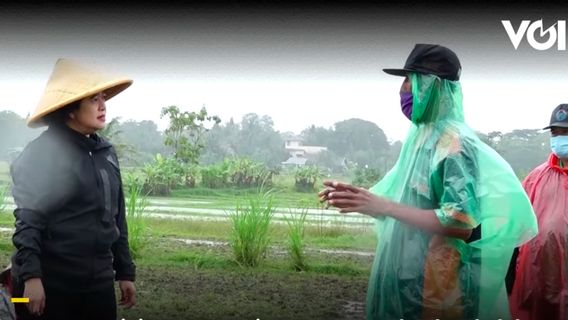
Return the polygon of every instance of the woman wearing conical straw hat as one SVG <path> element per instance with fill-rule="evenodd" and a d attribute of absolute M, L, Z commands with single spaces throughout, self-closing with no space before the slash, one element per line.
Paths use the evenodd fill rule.
<path fill-rule="evenodd" d="M 122 296 L 120 303 L 128 308 L 135 304 L 135 268 L 129 252 L 125 207 L 118 160 L 113 146 L 95 133 L 105 127 L 106 101 L 113 97 L 131 85 L 132 80 L 108 74 L 68 59 L 58 59 L 37 108 L 27 121 L 29 127 L 49 126 L 38 138 L 29 143 L 11 166 L 16 225 L 13 241 L 16 251 L 12 258 L 13 296 L 29 298 L 29 304 L 16 304 L 17 319 L 81 319 L 116 320 L 116 300 L 113 281 L 118 281 Z"/>

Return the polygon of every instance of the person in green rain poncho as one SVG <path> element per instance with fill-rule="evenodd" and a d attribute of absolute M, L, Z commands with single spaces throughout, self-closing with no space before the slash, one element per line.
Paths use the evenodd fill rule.
<path fill-rule="evenodd" d="M 428 44 L 417 44 L 410 54 L 403 69 L 383 69 L 387 73 L 405 77 L 400 91 L 402 112 L 412 123 L 411 127 L 396 164 L 375 186 L 368 190 L 335 181 L 324 181 L 325 189 L 320 192 L 321 200 L 339 209 L 341 213 L 356 212 L 375 217 L 378 242 L 367 294 L 366 309 L 367 319 L 441 319 L 477 319 L 484 320 L 510 319 L 504 279 L 513 249 L 537 235 L 537 223 L 532 207 L 518 179 L 506 161 L 480 140 L 464 122 L 461 86 L 459 82 L 461 66 L 457 55 L 446 47 Z"/>

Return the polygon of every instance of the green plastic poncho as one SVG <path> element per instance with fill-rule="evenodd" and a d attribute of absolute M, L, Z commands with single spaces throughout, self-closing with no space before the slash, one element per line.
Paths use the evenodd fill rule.
<path fill-rule="evenodd" d="M 410 73 L 413 98 L 412 126 L 397 162 L 379 183 L 371 188 L 371 192 L 403 204 L 423 209 L 433 209 L 443 226 L 459 228 L 475 228 L 481 233 L 477 240 L 470 242 L 428 233 L 389 217 L 377 219 L 378 243 L 367 295 L 367 319 L 468 319 L 493 320 L 510 318 L 504 278 L 514 249 L 537 234 L 537 222 L 531 205 L 518 179 L 507 162 L 478 138 L 474 131 L 464 123 L 461 86 L 457 81 L 444 80 L 436 76 Z"/>

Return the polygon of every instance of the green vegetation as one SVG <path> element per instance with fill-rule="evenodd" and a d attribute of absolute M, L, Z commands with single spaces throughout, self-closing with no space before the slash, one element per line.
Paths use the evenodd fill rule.
<path fill-rule="evenodd" d="M 305 150 L 298 148 L 295 152 L 308 158 L 308 166 L 282 169 L 280 164 L 291 156 L 286 134 L 277 133 L 270 117 L 247 113 L 239 123 L 231 120 L 223 124 L 203 108 L 197 112 L 182 111 L 176 105 L 162 109 L 161 116 L 169 119 L 169 127 L 161 133 L 153 121 L 129 121 L 122 123 L 114 118 L 101 133 L 115 145 L 123 168 L 130 246 L 137 265 L 138 306 L 131 310 L 121 310 L 118 317 L 128 319 L 183 319 L 187 318 L 206 319 L 240 318 L 245 319 L 347 319 L 354 318 L 342 308 L 346 301 L 363 302 L 377 238 L 370 220 L 357 215 L 341 215 L 323 209 L 316 195 L 323 179 L 336 179 L 367 188 L 375 184 L 396 161 L 401 147 L 400 141 L 389 143 L 383 131 L 374 123 L 360 119 L 339 121 L 329 128 L 310 126 L 301 133 L 302 146 L 320 146 Z M 516 130 L 510 133 L 494 132 L 478 136 L 508 160 L 520 178 L 547 158 L 549 134 L 531 130 Z M 26 129 L 25 120 L 8 110 L 0 113 L 0 135 L 14 138 L 0 140 L 0 227 L 13 229 L 14 225 L 8 186 L 10 182 L 8 162 L 14 159 L 26 144 L 40 132 Z M 7 265 L 13 250 L 10 230 L 5 230 L 0 233 L 0 267 Z M 325 150 L 317 154 L 310 154 L 310 150 Z M 271 192 L 263 193 L 264 188 L 270 188 Z"/>
<path fill-rule="evenodd" d="M 310 257 L 310 271 L 299 273 L 291 269 L 287 258 L 277 254 L 269 254 L 265 262 L 259 267 L 252 269 L 240 267 L 234 260 L 229 249 L 188 245 L 167 239 L 154 239 L 152 245 L 145 248 L 145 254 L 137 260 L 137 304 L 134 308 L 127 310 L 118 307 L 118 319 L 185 319 L 189 318 L 208 319 L 224 319 L 228 318 L 251 319 L 323 319 L 331 316 L 335 319 L 351 319 L 345 308 L 345 301 L 364 301 L 371 262 L 370 257 L 342 256 L 312 253 Z M 0 266 L 7 266 L 12 252 L 11 237 L 10 233 L 0 233 Z M 117 288 L 117 296 L 121 295 Z"/>
<path fill-rule="evenodd" d="M 311 166 L 306 166 L 298 168 L 295 173 L 295 187 L 297 191 L 304 192 L 314 192 L 316 189 L 316 184 L 323 176 L 323 172 L 318 166 L 313 165 Z"/>
<path fill-rule="evenodd" d="M 6 206 L 6 197 L 8 196 L 9 192 L 9 185 L 7 184 L 5 185 L 0 185 L 0 212 L 4 211 Z"/>
<path fill-rule="evenodd" d="M 212 189 L 227 188 L 246 189 L 272 186 L 272 179 L 274 172 L 270 170 L 263 164 L 245 157 L 237 157 L 226 159 L 218 164 L 207 166 L 201 168 L 201 186 Z"/>
<path fill-rule="evenodd" d="M 9 174 L 9 164 L 6 162 L 0 161 L 0 185 L 3 185 L 9 183 L 11 180 Z"/>
<path fill-rule="evenodd" d="M 238 202 L 235 210 L 229 213 L 229 217 L 233 224 L 230 241 L 230 245 L 234 253 L 235 259 L 240 265 L 254 267 L 258 266 L 266 254 L 270 241 L 268 230 L 274 214 L 274 204 L 272 195 L 269 191 L 264 193 L 259 193 L 253 196 L 248 196 L 243 203 Z"/>
<path fill-rule="evenodd" d="M 362 167 L 360 168 L 356 168 L 353 173 L 354 177 L 352 183 L 356 186 L 362 187 L 367 189 L 371 187 L 377 183 L 382 177 L 380 172 L 374 168 Z"/>
<path fill-rule="evenodd" d="M 201 319 L 222 319 L 226 318 L 275 319 L 283 318 L 306 319 L 318 319 L 330 317 L 337 319 L 348 319 L 352 318 L 345 306 L 345 301 L 364 301 L 372 256 L 330 253 L 315 250 L 314 240 L 320 239 L 322 248 L 330 248 L 341 243 L 350 247 L 358 241 L 365 243 L 364 247 L 372 247 L 374 238 L 370 233 L 365 240 L 356 232 L 325 241 L 306 225 L 306 242 L 305 259 L 309 260 L 309 267 L 299 273 L 290 263 L 290 259 L 286 252 L 288 225 L 271 225 L 269 235 L 275 240 L 265 253 L 265 259 L 254 268 L 245 267 L 236 262 L 231 248 L 226 244 L 185 243 L 178 238 L 200 238 L 229 241 L 231 222 L 180 221 L 145 217 L 152 245 L 143 247 L 136 261 L 137 269 L 137 306 L 127 311 L 119 307 L 119 318 L 132 319 L 184 319 L 189 316 Z M 0 232 L 0 266 L 6 266 L 13 251 L 10 232 Z M 6 212 L 0 215 L 0 225 L 13 227 L 13 216 Z"/>
<path fill-rule="evenodd" d="M 146 222 L 144 218 L 145 216 L 145 210 L 148 204 L 148 199 L 143 193 L 143 185 L 135 180 L 131 180 L 126 186 L 128 192 L 125 200 L 126 214 L 128 229 L 128 238 L 130 251 L 132 258 L 136 260 L 141 254 L 141 252 L 148 242 L 148 235 Z"/>
<path fill-rule="evenodd" d="M 302 208 L 299 214 L 290 210 L 290 215 L 285 219 L 288 226 L 288 251 L 290 255 L 294 269 L 298 271 L 303 271 L 307 269 L 305 250 L 305 235 L 306 219 L 308 211 L 307 208 Z"/>
<path fill-rule="evenodd" d="M 148 194 L 160 196 L 166 196 L 170 194 L 172 189 L 180 186 L 185 177 L 183 165 L 173 158 L 168 158 L 164 157 L 160 154 L 157 154 L 152 163 L 146 165 L 142 170 L 142 177 L 144 185 L 143 191 Z M 137 175 L 141 173 L 136 172 L 132 174 Z"/>

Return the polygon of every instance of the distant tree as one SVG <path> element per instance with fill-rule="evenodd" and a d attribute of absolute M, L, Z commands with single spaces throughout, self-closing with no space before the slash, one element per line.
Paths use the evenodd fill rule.
<path fill-rule="evenodd" d="M 120 121 L 120 117 L 114 117 L 110 122 L 106 124 L 104 128 L 98 131 L 97 133 L 111 143 L 116 151 L 118 157 L 121 163 L 127 163 L 131 160 L 136 158 L 137 150 L 133 146 L 123 140 Z"/>
<path fill-rule="evenodd" d="M 498 149 L 499 142 L 500 142 L 503 136 L 503 134 L 499 131 L 493 131 L 489 133 L 488 132 L 487 137 L 488 145 L 496 150 Z"/>
<path fill-rule="evenodd" d="M 5 110 L 0 112 L 0 160 L 9 160 L 30 141 L 38 136 L 43 130 L 41 129 L 31 129 L 27 127 L 25 119 L 24 119 L 12 111 Z"/>
<path fill-rule="evenodd" d="M 165 131 L 165 145 L 170 146 L 173 150 L 175 159 L 187 164 L 197 164 L 201 153 L 205 145 L 203 139 L 205 132 L 208 130 L 205 125 L 212 122 L 217 125 L 221 121 L 219 117 L 208 115 L 206 108 L 204 107 L 198 112 L 181 112 L 177 106 L 171 106 L 162 108 L 161 117 L 167 116 L 170 122 L 169 126 Z"/>
<path fill-rule="evenodd" d="M 168 147 L 164 145 L 164 134 L 158 130 L 157 124 L 150 120 L 137 121 L 129 120 L 120 124 L 120 135 L 124 142 L 132 146 L 137 151 L 132 157 L 130 164 L 139 165 L 153 161 L 156 154 L 168 155 Z"/>
<path fill-rule="evenodd" d="M 246 155 L 250 157 L 254 160 L 262 162 L 271 167 L 279 166 L 281 162 L 287 158 L 287 154 L 284 146 L 284 142 L 279 133 L 275 131 L 273 127 L 274 123 L 270 116 L 261 116 L 251 113 L 243 116 L 240 126 L 241 128 L 238 137 L 237 151 L 239 155 Z"/>
<path fill-rule="evenodd" d="M 104 138 L 109 141 L 117 138 L 120 133 L 121 132 L 119 127 L 120 125 L 120 117 L 114 117 L 110 122 L 106 124 L 104 128 L 98 131 L 97 133 Z"/>
<path fill-rule="evenodd" d="M 519 176 L 524 176 L 533 169 L 545 161 L 550 153 L 550 132 L 542 132 L 538 129 L 519 129 L 502 135 L 496 145 L 496 149 L 511 166 Z"/>
<path fill-rule="evenodd" d="M 287 153 L 284 147 L 284 142 L 278 132 L 274 130 L 272 118 L 265 116 L 261 116 L 251 113 L 243 116 L 241 123 L 235 123 L 232 118 L 226 125 L 216 125 L 209 131 L 205 134 L 207 145 L 204 150 L 201 161 L 206 164 L 211 164 L 219 162 L 226 158 L 236 156 L 247 157 L 253 160 L 264 164 L 271 168 L 278 167 L 287 157 Z"/>
<path fill-rule="evenodd" d="M 397 141 L 393 142 L 389 148 L 389 151 L 386 158 L 383 168 L 382 172 L 387 172 L 390 168 L 391 169 L 398 159 L 402 148 L 402 142 L 397 140 Z"/>
<path fill-rule="evenodd" d="M 394 145 L 393 151 L 383 131 L 375 123 L 357 118 L 342 121 L 335 123 L 333 128 L 328 129 L 321 127 L 317 127 L 313 125 L 303 130 L 301 134 L 305 145 L 314 145 L 327 147 L 329 151 L 317 157 L 315 163 L 334 171 L 341 170 L 339 171 L 351 170 L 353 166 L 366 166 L 374 168 L 382 172 L 386 172 L 395 162 L 400 151 L 400 142 Z"/>
<path fill-rule="evenodd" d="M 303 143 L 306 145 L 317 146 L 324 146 L 328 147 L 331 141 L 334 137 L 334 132 L 332 128 L 328 129 L 321 127 L 317 127 L 313 125 L 301 131 L 301 135 L 303 139 Z"/>
<path fill-rule="evenodd" d="M 343 158 L 336 155 L 333 151 L 325 150 L 316 155 L 313 160 L 313 164 L 314 164 L 321 168 L 327 168 L 330 172 L 335 173 L 339 173 L 343 172 L 347 169 L 342 162 Z"/>
<path fill-rule="evenodd" d="M 359 166 L 367 166 L 375 168 L 380 168 L 384 166 L 389 156 L 389 148 L 390 146 L 384 133 L 375 123 L 368 121 L 355 118 L 335 123 L 333 137 L 329 143 L 328 148 L 339 156 L 344 157 L 349 161 L 354 162 Z"/>
<path fill-rule="evenodd" d="M 214 164 L 222 161 L 227 158 L 237 155 L 238 150 L 240 126 L 231 118 L 226 125 L 216 124 L 205 134 L 205 147 L 200 159 L 200 163 L 207 164 Z"/>

